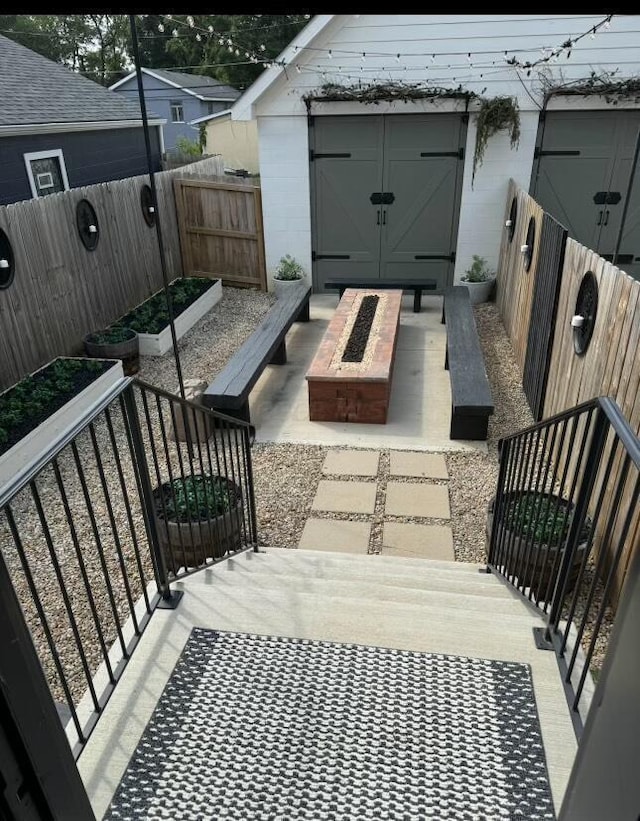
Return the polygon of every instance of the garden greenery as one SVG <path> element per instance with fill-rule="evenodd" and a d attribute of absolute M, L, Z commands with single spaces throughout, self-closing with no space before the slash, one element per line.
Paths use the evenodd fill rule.
<path fill-rule="evenodd" d="M 165 293 L 161 290 L 111 325 L 109 330 L 118 329 L 132 329 L 138 333 L 157 334 L 169 325 L 169 315 Z M 178 316 L 204 293 L 213 286 L 216 280 L 200 277 L 189 277 L 175 280 L 169 285 L 174 317 Z"/>
<path fill-rule="evenodd" d="M 230 510 L 236 503 L 237 499 L 234 485 L 224 477 L 199 474 L 190 477 L 178 478 L 162 486 L 164 496 L 166 516 L 170 521 L 178 522 L 203 521 L 219 516 Z"/>
<path fill-rule="evenodd" d="M 572 517 L 568 502 L 553 495 L 529 491 L 509 500 L 505 507 L 503 518 L 504 525 L 518 534 L 521 538 L 531 538 L 534 543 L 555 546 L 562 546 L 568 534 Z M 581 536 L 581 540 L 589 536 L 589 525 L 585 523 Z"/>
<path fill-rule="evenodd" d="M 305 271 L 301 264 L 296 261 L 291 255 L 288 254 L 281 258 L 278 267 L 275 272 L 274 277 L 275 279 L 287 281 L 295 281 L 303 278 Z"/>
<path fill-rule="evenodd" d="M 465 272 L 462 281 L 467 282 L 484 282 L 494 277 L 496 273 L 490 269 L 486 259 L 477 255 L 473 255 L 473 263 Z"/>

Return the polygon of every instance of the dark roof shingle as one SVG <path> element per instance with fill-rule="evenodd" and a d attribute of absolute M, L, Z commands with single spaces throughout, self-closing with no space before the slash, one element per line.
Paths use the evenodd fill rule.
<path fill-rule="evenodd" d="M 141 120 L 140 108 L 137 101 L 128 100 L 62 65 L 54 62 L 1 35 L 0 37 L 0 126 L 22 125 L 42 123 L 85 122 L 132 120 Z M 148 110 L 149 120 L 157 116 Z"/>

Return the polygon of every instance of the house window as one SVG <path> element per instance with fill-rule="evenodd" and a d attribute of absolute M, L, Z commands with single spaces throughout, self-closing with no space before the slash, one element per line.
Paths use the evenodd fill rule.
<path fill-rule="evenodd" d="M 184 122 L 184 117 L 183 104 L 179 101 L 173 101 L 170 103 L 171 115 L 171 121 L 175 123 L 180 123 Z"/>
<path fill-rule="evenodd" d="M 24 154 L 25 165 L 33 197 L 39 197 L 58 192 L 68 190 L 69 186 L 62 149 L 53 149 L 42 152 L 32 152 Z"/>
<path fill-rule="evenodd" d="M 207 105 L 207 113 L 210 115 L 216 113 L 216 109 L 217 105 L 216 102 L 213 102 L 209 101 Z"/>

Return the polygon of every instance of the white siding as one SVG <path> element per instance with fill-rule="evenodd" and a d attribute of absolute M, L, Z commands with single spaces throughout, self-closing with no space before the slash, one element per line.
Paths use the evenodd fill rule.
<path fill-rule="evenodd" d="M 311 277 L 311 231 L 308 134 L 306 117 L 259 117 L 258 122 L 259 154 L 264 226 L 267 275 L 269 282 L 281 257 L 289 253 L 301 263 Z"/>
<path fill-rule="evenodd" d="M 388 81 L 423 82 L 449 88 L 462 84 L 463 89 L 490 96 L 510 95 L 517 99 L 521 114 L 521 137 L 518 149 L 511 150 L 507 133 L 492 136 L 472 188 L 471 173 L 475 141 L 477 104 L 471 103 L 458 237 L 455 281 L 459 280 L 474 254 L 485 256 L 494 269 L 497 264 L 508 181 L 512 176 L 525 190 L 529 188 L 537 127 L 545 91 L 538 71 L 534 69 L 530 77 L 505 63 L 505 53 L 522 61 L 540 59 L 543 48 L 556 48 L 602 21 L 604 14 L 585 15 L 337 15 L 306 47 L 295 52 L 287 69 L 256 101 L 253 110 L 258 119 L 268 271 L 272 270 L 283 253 L 293 253 L 310 272 L 311 227 L 310 222 L 307 111 L 301 96 L 329 81 L 345 84 Z M 617 69 L 616 78 L 640 75 L 640 15 L 615 15 L 608 30 L 599 30 L 594 39 L 587 35 L 573 46 L 571 56 L 543 66 L 546 73 L 563 82 Z M 403 113 L 460 109 L 460 103 L 449 100 L 434 104 L 427 102 L 368 105 L 348 103 L 312 103 L 312 114 Z M 608 105 L 601 99 L 553 98 L 549 108 L 598 108 Z"/>

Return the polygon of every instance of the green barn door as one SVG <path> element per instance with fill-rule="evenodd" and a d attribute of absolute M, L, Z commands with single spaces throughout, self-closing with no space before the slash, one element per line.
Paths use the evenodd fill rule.
<path fill-rule="evenodd" d="M 436 279 L 438 291 L 452 281 L 457 233 L 460 191 L 462 178 L 465 129 L 461 115 L 389 115 L 384 118 L 384 165 L 383 188 L 392 202 L 383 206 L 380 273 L 385 278 L 427 277 Z"/>
<path fill-rule="evenodd" d="M 548 112 L 541 133 L 541 143 L 537 150 L 531 193 L 544 209 L 567 228 L 570 236 L 611 261 L 615 249 L 621 224 L 640 119 L 640 113 L 629 111 L 582 111 L 578 112 Z M 634 277 L 640 278 L 640 176 L 637 172 L 623 229 L 618 266 Z"/>
<path fill-rule="evenodd" d="M 344 277 L 370 277 L 379 275 L 380 243 L 380 206 L 371 203 L 371 194 L 382 191 L 382 147 L 383 133 L 381 116 L 342 116 L 338 117 L 314 117 L 312 135 L 313 150 L 311 155 L 314 187 L 314 254 L 316 287 L 321 290 L 326 279 Z"/>
<path fill-rule="evenodd" d="M 321 291 L 327 278 L 388 278 L 426 277 L 436 279 L 440 290 L 452 281 L 463 167 L 463 147 L 466 134 L 465 120 L 461 114 L 413 115 L 315 116 L 310 130 L 313 227 L 314 286 Z"/>

